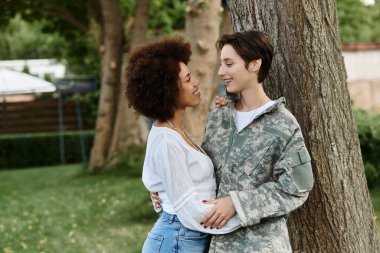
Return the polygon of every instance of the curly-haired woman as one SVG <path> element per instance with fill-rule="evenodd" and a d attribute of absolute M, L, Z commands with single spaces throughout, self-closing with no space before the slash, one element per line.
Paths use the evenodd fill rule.
<path fill-rule="evenodd" d="M 183 41 L 181 36 L 169 39 L 163 39 L 149 43 L 133 51 L 130 56 L 127 72 L 127 97 L 130 103 L 137 112 L 155 120 L 148 137 L 145 160 L 143 170 L 143 183 L 150 192 L 158 192 L 162 203 L 163 213 L 157 221 L 145 241 L 142 251 L 151 253 L 158 252 L 207 252 L 210 240 L 209 234 L 222 234 L 232 232 L 241 226 L 236 216 L 223 223 L 227 223 L 221 228 L 206 228 L 199 222 L 205 214 L 212 209 L 213 204 L 204 204 L 203 200 L 216 198 L 216 187 L 213 163 L 203 150 L 186 131 L 184 127 L 185 108 L 199 106 L 201 94 L 199 90 L 199 81 L 193 77 L 187 65 L 190 59 L 191 53 L 190 44 Z"/>

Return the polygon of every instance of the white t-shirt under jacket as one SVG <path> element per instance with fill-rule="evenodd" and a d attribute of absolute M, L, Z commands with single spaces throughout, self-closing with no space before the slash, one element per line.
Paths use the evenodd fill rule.
<path fill-rule="evenodd" d="M 214 175 L 213 164 L 208 156 L 196 150 L 186 143 L 179 133 L 167 127 L 157 127 L 153 125 L 148 138 L 146 150 L 146 155 L 143 168 L 142 179 L 145 186 L 150 192 L 158 192 L 161 202 L 164 211 L 171 214 L 176 214 L 183 225 L 190 229 L 212 234 L 223 234 L 231 232 L 241 227 L 240 223 L 236 215 L 230 219 L 228 223 L 223 227 L 219 229 L 204 228 L 200 223 L 203 216 L 211 209 L 213 205 L 202 203 L 202 200 L 216 199 L 216 184 Z"/>
<path fill-rule="evenodd" d="M 275 104 L 275 101 L 271 101 L 254 110 L 249 111 L 247 112 L 243 112 L 236 110 L 235 124 L 236 126 L 237 131 L 239 132 L 252 122 L 253 120 L 265 110 L 271 106 Z"/>

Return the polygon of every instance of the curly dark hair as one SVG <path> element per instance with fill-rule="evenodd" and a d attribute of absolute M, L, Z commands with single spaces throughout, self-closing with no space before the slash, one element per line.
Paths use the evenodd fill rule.
<path fill-rule="evenodd" d="M 130 105 L 138 112 L 150 118 L 164 121 L 173 117 L 175 109 L 178 105 L 179 90 L 178 83 L 179 85 L 180 62 L 187 64 L 190 60 L 191 52 L 190 44 L 185 42 L 181 36 L 175 36 L 177 37 L 160 39 L 156 41 L 150 42 L 132 51 L 130 55 L 127 70 L 127 84 L 126 95 Z"/>

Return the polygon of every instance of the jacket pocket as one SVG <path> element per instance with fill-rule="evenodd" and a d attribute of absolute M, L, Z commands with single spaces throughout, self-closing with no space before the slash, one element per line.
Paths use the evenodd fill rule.
<path fill-rule="evenodd" d="M 264 146 L 258 147 L 257 149 L 245 154 L 243 157 L 243 161 L 240 162 L 242 169 L 241 175 L 245 174 L 248 176 L 250 176 L 258 174 L 265 174 L 269 175 L 270 173 L 270 169 L 273 163 L 274 155 L 271 148 L 274 143 L 274 140 L 269 140 L 271 141 L 266 142 Z"/>

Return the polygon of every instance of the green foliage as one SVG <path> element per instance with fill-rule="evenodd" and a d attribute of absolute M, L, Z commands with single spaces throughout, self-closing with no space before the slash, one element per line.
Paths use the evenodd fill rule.
<path fill-rule="evenodd" d="M 149 28 L 157 32 L 165 34 L 172 34 L 174 30 L 184 29 L 185 25 L 185 18 L 186 12 L 185 14 L 186 0 L 152 0 L 151 4 L 150 13 L 150 19 Z"/>
<path fill-rule="evenodd" d="M 4 7 L 8 12 L 11 17 L 17 14 L 22 15 L 23 19 L 30 22 L 37 21 L 46 20 L 44 28 L 44 32 L 49 33 L 57 32 L 66 39 L 69 39 L 76 35 L 78 30 L 82 31 L 89 26 L 88 9 L 89 1 L 66 0 L 54 1 L 47 1 L 25 0 L 21 1 L 9 0 L 5 2 Z M 4 19 L 9 18 L 5 14 Z M 71 19 L 71 22 L 67 21 Z"/>
<path fill-rule="evenodd" d="M 141 252 L 142 243 L 157 217 L 153 210 L 149 195 L 142 183 L 140 178 L 131 178 L 125 175 L 100 174 L 93 176 L 85 176 L 81 165 L 70 165 L 68 166 L 61 166 L 12 171 L 0 171 L 0 235 L 0 251 L 5 253 L 12 252 L 22 252 L 35 253 L 48 252 L 71 253 L 105 252 L 116 253 L 121 252 L 136 253 Z"/>
<path fill-rule="evenodd" d="M 372 40 L 375 41 L 380 41 L 380 0 L 376 0 L 372 10 L 373 12 L 373 21 L 376 25 L 372 32 L 373 33 L 373 37 Z"/>
<path fill-rule="evenodd" d="M 56 59 L 65 62 L 67 66 L 66 75 L 85 75 L 98 77 L 100 73 L 100 59 L 95 42 L 92 36 L 74 29 L 71 31 L 69 39 L 58 33 L 51 30 L 53 28 L 48 28 L 51 24 L 46 20 L 27 22 L 18 15 L 14 18 L 10 20 L 9 25 L 4 28 L 0 33 L 0 59 L 6 60 L 19 59 L 42 59 L 40 58 Z"/>
<path fill-rule="evenodd" d="M 339 22 L 340 37 L 342 42 L 361 42 L 376 41 L 380 41 L 380 21 L 379 23 L 380 15 L 380 2 L 376 0 L 376 4 L 371 6 L 365 6 L 361 0 L 337 0 L 337 11 Z"/>
<path fill-rule="evenodd" d="M 9 25 L 0 31 L 0 59 L 29 59 L 52 58 L 62 58 L 62 53 L 60 47 L 64 41 L 64 39 L 55 33 L 47 34 L 42 31 L 43 30 L 44 22 L 33 22 L 29 23 L 24 20 L 23 21 L 19 15 L 9 21 Z"/>
<path fill-rule="evenodd" d="M 75 34 L 70 39 L 65 41 L 65 43 L 61 45 L 62 51 L 62 57 L 67 63 L 66 76 L 79 76 L 83 75 L 88 76 L 99 78 L 101 71 L 100 56 L 97 49 L 96 43 L 92 35 L 87 33 L 83 33 L 77 30 Z"/>
<path fill-rule="evenodd" d="M 120 0 L 120 6 L 121 16 L 124 18 L 126 18 L 134 15 L 136 6 L 136 0 Z"/>
<path fill-rule="evenodd" d="M 9 1 L 0 5 L 4 15 L 0 18 L 0 22 L 5 28 L 0 34 L 0 59 L 21 59 L 44 58 L 52 58 L 63 60 L 67 63 L 67 76 L 84 75 L 98 77 L 100 74 L 100 59 L 94 35 L 89 32 L 84 32 L 78 27 L 76 27 L 58 16 L 50 15 L 55 12 L 62 10 L 66 10 L 79 22 L 84 26 L 89 27 L 89 22 L 88 15 L 83 13 L 88 13 L 86 1 L 63 0 L 58 5 L 48 2 L 44 3 L 43 8 L 35 1 L 29 0 L 25 0 L 21 2 L 13 1 Z M 185 25 L 185 0 L 152 0 L 150 12 L 150 21 L 149 28 L 160 34 L 172 34 L 174 30 L 183 29 Z M 120 6 L 121 14 L 124 19 L 134 15 L 135 8 L 136 4 L 136 0 L 120 0 Z M 18 14 L 16 18 L 13 18 L 15 14 Z"/>
<path fill-rule="evenodd" d="M 380 150 L 380 114 L 376 114 L 359 109 L 355 109 L 354 114 L 358 130 L 360 141 L 361 150 L 365 168 L 365 171 L 369 188 L 372 188 L 376 185 L 380 185 L 380 162 L 379 158 Z"/>
<path fill-rule="evenodd" d="M 3 136 L 0 137 L 0 169 L 23 168 L 27 167 L 53 165 L 60 164 L 59 135 L 58 133 L 40 133 L 38 134 L 15 134 Z M 80 137 L 79 132 L 65 132 L 64 136 L 65 150 L 65 159 L 66 163 L 76 163 L 81 162 Z M 88 157 L 93 141 L 94 132 L 90 131 L 83 132 L 87 156 Z"/>
<path fill-rule="evenodd" d="M 380 234 L 380 187 L 378 184 L 376 188 L 375 186 L 370 192 L 371 197 L 375 213 L 377 225 L 377 229 L 379 236 Z"/>

